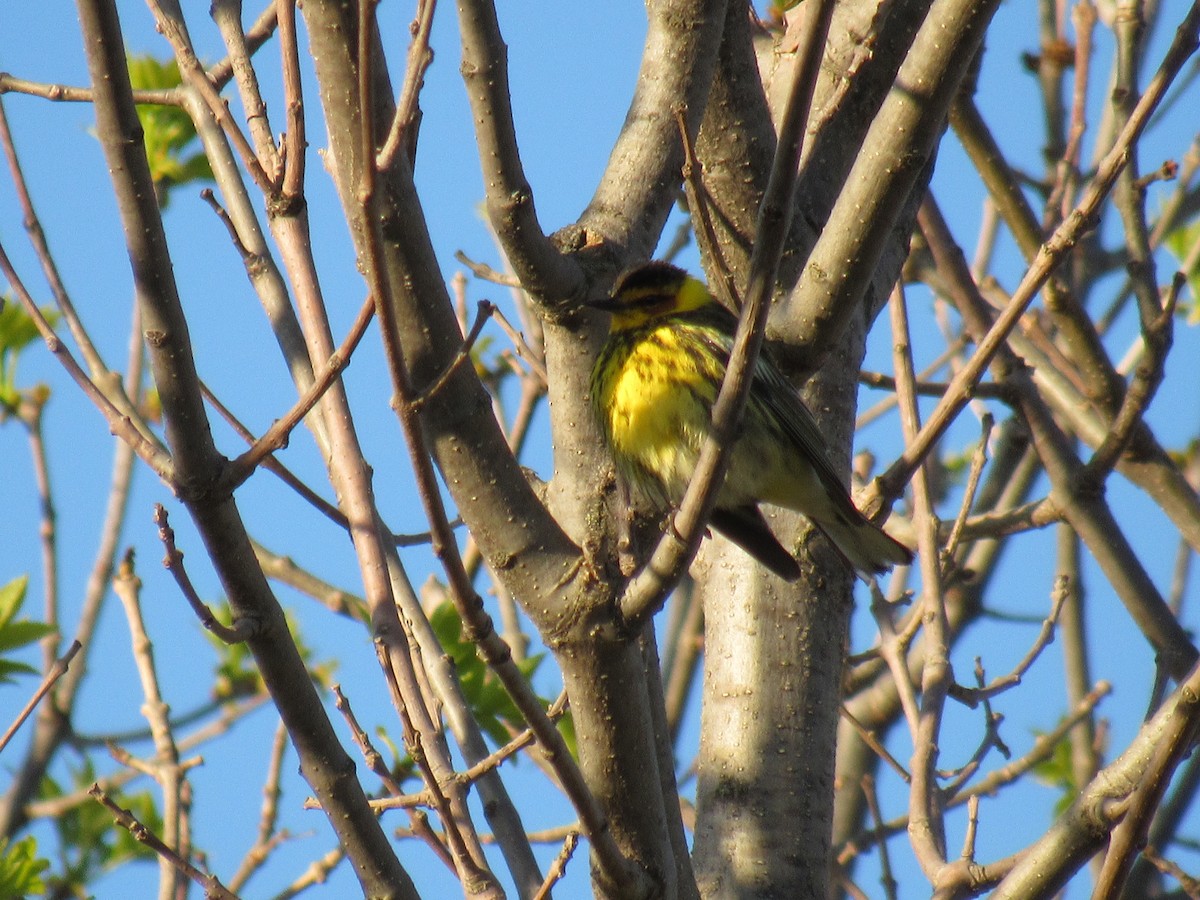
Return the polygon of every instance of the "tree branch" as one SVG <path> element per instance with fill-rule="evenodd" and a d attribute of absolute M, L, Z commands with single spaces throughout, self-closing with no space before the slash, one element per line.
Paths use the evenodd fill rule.
<path fill-rule="evenodd" d="M 488 216 L 508 259 L 524 288 L 535 296 L 553 301 L 578 298 L 586 289 L 584 277 L 577 264 L 563 256 L 545 234 L 537 218 L 533 195 L 520 159 L 512 113 L 507 54 L 492 0 L 463 0 L 458 5 L 462 52 L 461 70 L 474 118 L 478 156 L 482 164 Z"/>
<path fill-rule="evenodd" d="M 95 96 L 97 130 L 114 179 L 114 189 L 133 269 L 153 371 L 163 408 L 165 425 L 180 492 L 201 533 L 237 615 L 257 621 L 257 632 L 248 642 L 296 746 L 303 773 L 321 800 L 331 823 L 352 858 L 364 889 L 384 897 L 412 897 L 416 893 L 369 807 L 351 761 L 336 739 L 275 600 L 255 560 L 238 512 L 230 497 L 212 493 L 221 476 L 224 462 L 213 443 L 194 366 L 187 327 L 171 273 L 172 268 L 131 93 L 119 20 L 111 0 L 79 0 L 78 4 Z"/>

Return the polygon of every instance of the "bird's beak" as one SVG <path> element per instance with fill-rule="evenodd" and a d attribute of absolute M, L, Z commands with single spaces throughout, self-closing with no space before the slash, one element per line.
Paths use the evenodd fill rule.
<path fill-rule="evenodd" d="M 595 299 L 584 300 L 583 305 L 589 308 L 606 312 L 612 312 L 616 307 L 615 298 L 609 295 Z"/>

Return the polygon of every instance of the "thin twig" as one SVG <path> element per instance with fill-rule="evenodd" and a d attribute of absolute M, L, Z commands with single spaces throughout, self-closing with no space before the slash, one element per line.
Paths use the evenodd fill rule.
<path fill-rule="evenodd" d="M 148 847 L 204 890 L 206 898 L 214 900 L 238 900 L 237 895 L 227 889 L 216 876 L 203 873 L 161 841 L 152 831 L 143 824 L 129 811 L 118 806 L 96 783 L 88 792 L 112 813 L 117 823 L 128 830 L 135 840 Z"/>
<path fill-rule="evenodd" d="M 83 361 L 92 379 L 118 409 L 130 416 L 146 438 L 153 442 L 158 441 L 145 422 L 141 421 L 133 404 L 122 390 L 120 379 L 108 369 L 80 317 L 62 279 L 31 196 L 9 127 L 4 105 L 0 101 L 0 145 L 3 149 L 13 186 L 22 214 L 25 230 L 62 318 L 76 343 Z"/>
<path fill-rule="evenodd" d="M 979 443 L 972 457 L 971 467 L 961 506 L 942 551 L 942 562 L 945 567 L 949 565 L 957 548 L 971 508 L 987 458 L 988 444 L 994 423 L 994 419 L 990 414 L 986 414 L 981 424 L 982 432 Z"/>
<path fill-rule="evenodd" d="M 32 696 L 0 739 L 0 753 L 5 748 L 24 722 L 54 685 L 68 670 L 70 662 L 83 646 L 79 641 L 75 640 L 64 654 L 55 661 L 43 678 L 42 682 Z"/>
<path fill-rule="evenodd" d="M 436 810 L 443 823 L 445 844 L 435 836 L 420 810 L 411 810 L 414 833 L 423 836 L 441 859 L 467 884 L 466 871 L 473 877 L 483 877 L 483 872 L 472 858 L 450 798 L 434 773 L 422 734 L 414 727 L 412 718 L 408 712 L 396 674 L 396 667 L 389 660 L 391 653 L 381 640 L 376 640 L 376 651 L 401 723 L 404 745 L 425 785 L 422 801 Z"/>
<path fill-rule="evenodd" d="M 883 887 L 885 897 L 889 900 L 895 900 L 898 883 L 893 875 L 887 843 L 882 834 L 883 819 L 879 805 L 875 779 L 869 774 L 865 774 L 861 780 L 861 787 L 867 803 L 873 825 L 879 834 L 879 838 L 876 845 L 879 851 L 880 869 L 880 882 Z"/>
<path fill-rule="evenodd" d="M 1165 302 L 1148 317 L 1143 305 L 1139 305 L 1142 329 L 1143 357 L 1102 442 L 1085 466 L 1084 476 L 1093 480 L 1102 479 L 1115 465 L 1129 443 L 1135 431 L 1142 423 L 1142 418 L 1163 380 L 1166 357 L 1172 343 L 1175 310 L 1179 296 L 1186 282 L 1183 272 L 1176 272 L 1166 293 Z"/>
<path fill-rule="evenodd" d="M 210 9 L 210 15 L 221 34 L 229 55 L 233 75 L 236 81 L 247 125 L 255 144 L 257 156 L 263 163 L 264 168 L 273 179 L 278 179 L 282 168 L 279 150 L 274 141 L 268 110 L 260 91 L 256 72 L 250 60 L 250 52 L 241 20 L 242 5 L 240 0 L 214 0 Z"/>
<path fill-rule="evenodd" d="M 239 891 L 267 860 L 271 852 L 290 836 L 287 830 L 276 832 L 279 803 L 282 792 L 281 786 L 282 764 L 288 745 L 288 733 L 281 720 L 276 727 L 268 760 L 268 767 L 262 790 L 263 800 L 255 843 L 247 852 L 229 882 L 230 891 Z"/>
<path fill-rule="evenodd" d="M 147 0 L 155 19 L 157 29 L 171 46 L 185 85 L 198 93 L 237 151 L 248 173 L 266 197 L 275 194 L 277 185 L 264 168 L 261 160 L 231 115 L 228 105 L 221 97 L 217 88 L 195 54 L 180 8 L 154 0 Z"/>
<path fill-rule="evenodd" d="M 478 303 L 476 319 L 470 330 L 466 335 L 462 346 L 447 366 L 433 380 L 430 384 L 416 396 L 412 402 L 418 411 L 433 397 L 438 393 L 454 374 L 459 366 L 470 359 L 471 352 L 484 326 L 490 317 L 498 312 L 497 307 L 488 300 L 482 300 Z"/>
<path fill-rule="evenodd" d="M 711 255 L 710 276 L 710 286 L 715 294 L 731 311 L 740 311 L 740 296 L 727 263 L 722 254 L 721 245 L 713 226 L 707 192 L 701 177 L 701 168 L 695 154 L 694 142 L 688 131 L 685 110 L 677 109 L 675 115 L 684 151 L 684 162 L 682 173 L 692 221 L 698 222 L 704 237 L 703 246 L 707 247 Z"/>
<path fill-rule="evenodd" d="M 1011 758 L 1011 752 L 1000 736 L 999 729 L 1004 717 L 993 712 L 990 701 L 985 698 L 981 701 L 984 717 L 984 733 L 977 748 L 969 760 L 955 771 L 938 773 L 939 777 L 949 781 L 941 790 L 942 796 L 953 796 L 975 775 L 989 752 L 995 747 L 1006 759 Z M 978 685 L 983 686 L 985 676 L 981 659 L 977 657 L 975 663 L 975 674 Z"/>
<path fill-rule="evenodd" d="M 918 725 L 918 709 L 915 686 L 907 663 L 906 648 L 907 643 L 897 632 L 891 606 L 884 597 L 877 584 L 872 584 L 870 590 L 872 599 L 870 610 L 879 630 L 879 640 L 878 653 L 886 663 L 893 677 L 896 691 L 910 731 L 915 734 Z M 919 627 L 920 616 L 913 615 L 910 620 L 913 627 Z"/>
<path fill-rule="evenodd" d="M 287 129 L 281 141 L 281 157 L 283 169 L 281 184 L 281 192 L 285 203 L 296 201 L 303 197 L 307 143 L 299 49 L 296 22 L 296 0 L 287 0 L 281 4 L 283 13 L 279 20 L 280 50 L 283 67 L 283 79 Z"/>
<path fill-rule="evenodd" d="M 220 709 L 220 715 L 216 720 L 177 742 L 182 754 L 218 736 L 226 733 L 237 723 L 269 702 L 269 695 L 264 692 L 238 704 L 229 702 L 209 704 L 211 708 Z M 85 789 L 66 794 L 52 799 L 34 801 L 25 808 L 29 819 L 56 819 L 73 809 L 93 801 Z M 131 768 L 97 779 L 97 783 L 107 792 L 125 787 L 144 773 Z M 106 742 L 100 738 L 89 738 L 82 736 L 78 744 L 85 747 Z M 191 760 L 185 759 L 179 765 L 186 769 L 201 763 L 202 757 L 196 757 Z M 133 739 L 146 739 L 149 735 L 148 729 L 144 729 Z M 190 717 L 180 717 L 175 724 L 184 719 Z"/>
<path fill-rule="evenodd" d="M 578 844 L 579 834 L 578 830 L 570 830 L 563 842 L 563 845 L 547 873 L 544 883 L 534 896 L 532 900 L 545 900 L 550 897 L 553 886 L 565 876 L 567 865 L 573 855 Z"/>
<path fill-rule="evenodd" d="M 995 680 L 986 686 L 970 689 L 955 685 L 951 690 L 951 696 L 967 705 L 972 707 L 1020 684 L 1024 675 L 1048 645 L 1052 642 L 1060 613 L 1067 598 L 1069 585 L 1065 578 L 1058 578 L 1052 593 L 1052 607 L 1050 613 L 1044 620 L 1038 635 L 1031 647 L 1010 673 Z"/>
<path fill-rule="evenodd" d="M 335 506 L 322 498 L 306 485 L 285 466 L 273 457 L 269 456 L 261 460 L 261 465 L 281 479 L 303 499 L 341 528 L 348 530 L 350 526 L 347 517 Z M 216 396 L 207 386 L 201 383 L 201 391 L 204 398 L 247 444 L 253 445 L 256 441 L 255 436 L 244 425 Z"/>
<path fill-rule="evenodd" d="M 920 689 L 920 705 L 915 724 L 910 723 L 913 743 L 909 797 L 910 840 L 922 870 L 932 882 L 947 861 L 943 801 L 936 779 L 939 750 L 938 738 L 943 720 L 945 699 L 953 681 L 949 660 L 949 630 L 937 541 L 937 522 L 926 467 L 930 464 L 924 460 L 912 474 L 914 506 L 914 524 L 918 539 L 918 553 L 923 584 L 920 611 L 924 626 L 924 645 Z M 894 287 L 889 304 L 893 341 L 893 368 L 896 373 L 898 407 L 906 446 L 911 446 L 920 432 L 921 424 L 913 384 L 915 380 L 906 302 L 902 284 L 898 282 Z"/>
<path fill-rule="evenodd" d="M 132 654 L 138 673 L 144 700 L 142 710 L 153 737 L 155 757 L 149 772 L 160 787 L 162 795 L 161 827 L 163 844 L 185 860 L 188 854 L 184 823 L 184 779 L 178 747 L 169 717 L 169 708 L 162 696 L 152 643 L 146 630 L 141 608 L 141 580 L 135 573 L 133 562 L 134 555 L 131 548 L 126 553 L 113 579 L 113 589 L 123 606 L 130 633 Z M 165 900 L 176 897 L 181 887 L 179 869 L 168 857 L 160 857 L 160 877 L 159 896 Z"/>
<path fill-rule="evenodd" d="M 460 70 L 472 110 L 478 157 L 482 167 L 488 218 L 504 247 L 505 256 L 527 288 L 540 297 L 569 298 L 584 293 L 584 276 L 576 260 L 562 253 L 548 237 L 538 219 L 533 193 L 521 161 L 513 116 L 506 48 L 499 27 L 495 3 L 480 0 L 465 0 L 457 4 L 462 53 Z"/>
<path fill-rule="evenodd" d="M 154 518 L 165 553 L 163 564 L 171 573 L 184 596 L 203 626 L 226 644 L 243 643 L 255 633 L 255 627 L 251 619 L 243 619 L 229 627 L 220 622 L 208 607 L 200 598 L 183 565 L 183 553 L 176 548 L 174 530 L 169 526 L 167 510 L 160 504 L 154 504 Z"/>
<path fill-rule="evenodd" d="M 404 791 L 383 761 L 383 757 L 374 747 L 369 737 L 359 723 L 348 700 L 343 693 L 339 684 L 334 684 L 330 687 L 334 697 L 334 705 L 349 725 L 355 743 L 368 767 L 380 780 L 387 791 L 394 796 L 400 796 Z"/>
<path fill-rule="evenodd" d="M 1159 855 L 1157 849 L 1151 846 L 1147 846 L 1142 851 L 1141 855 L 1153 865 L 1158 871 L 1175 879 L 1183 890 L 1191 900 L 1200 900 L 1200 879 L 1189 875 L 1177 864 Z"/>
<path fill-rule="evenodd" d="M 395 779 L 354 714 L 349 702 L 343 693 L 340 686 L 335 684 L 331 687 L 335 700 L 335 706 L 349 725 L 354 740 L 368 767 L 380 780 L 391 799 L 404 801 L 396 805 L 409 811 L 411 817 L 417 805 L 435 805 L 436 797 L 428 788 L 419 795 L 405 795 L 401 786 Z M 452 872 L 456 871 L 455 862 L 446 846 L 439 839 L 429 842 L 434 852 Z M 423 824 L 412 818 L 414 830 L 428 831 Z M 372 801 L 372 807 L 379 809 L 385 808 L 377 801 Z"/>
<path fill-rule="evenodd" d="M 1076 708 L 1053 729 L 1036 737 L 1030 749 L 1025 755 L 998 769 L 992 771 L 973 785 L 946 799 L 946 809 L 952 809 L 967 803 L 971 797 L 991 795 L 1018 780 L 1038 764 L 1051 757 L 1063 739 L 1082 719 L 1091 715 L 1098 703 L 1112 691 L 1111 684 L 1101 681 L 1080 703 Z M 844 864 L 882 839 L 904 831 L 910 819 L 905 815 L 888 821 L 880 828 L 861 831 L 834 850 L 836 861 Z"/>
<path fill-rule="evenodd" d="M 499 308 L 493 307 L 492 315 L 511 340 L 519 355 L 530 367 L 540 380 L 543 386 L 548 383 L 548 377 L 544 362 L 540 355 L 529 346 L 524 337 L 507 319 Z"/>
<path fill-rule="evenodd" d="M 459 250 L 454 252 L 454 258 L 468 268 L 475 277 L 509 288 L 521 288 L 522 285 L 518 276 L 498 271 L 487 264 L 471 260 L 463 251 Z"/>
<path fill-rule="evenodd" d="M 1009 347 L 1001 343 L 994 348 L 1000 359 L 1000 373 L 1013 388 L 1033 444 L 1051 482 L 1053 498 L 1067 520 L 1087 544 L 1133 618 L 1157 650 L 1175 678 L 1184 678 L 1198 654 L 1189 636 L 1168 609 L 1155 584 L 1134 551 L 1101 491 L 1082 481 L 1082 466 L 1075 447 L 1039 394 L 1031 374 Z M 996 334 L 991 315 L 971 277 L 935 200 L 927 196 L 917 218 L 939 268 L 943 269 L 945 282 L 951 287 L 950 295 L 972 333 L 979 336 Z M 1010 306 L 996 322 L 1007 316 Z M 1195 11 L 1200 21 L 1200 4 Z M 889 475 L 899 470 L 894 465 Z"/>
<path fill-rule="evenodd" d="M 32 320 L 47 347 L 87 397 L 104 416 L 112 432 L 126 442 L 143 461 L 169 486 L 175 483 L 175 467 L 170 455 L 160 444 L 146 436 L 132 417 L 122 412 L 99 386 L 80 366 L 39 309 L 12 265 L 8 255 L 0 244 L 0 271 Z"/>
<path fill-rule="evenodd" d="M 442 820 L 447 844 L 460 878 L 480 895 L 500 892 L 475 830 L 462 788 L 449 777 L 453 767 L 438 724 L 427 705 L 431 699 L 422 689 L 413 656 L 418 649 L 405 639 L 403 649 L 398 643 L 404 635 L 379 635 L 375 648 L 404 731 L 404 738 Z M 374 6 L 365 2 L 358 9 L 358 44 L 356 50 L 358 72 L 357 101 L 361 113 L 357 147 L 362 163 L 356 199 L 366 220 L 364 257 L 370 291 L 374 299 L 400 416 L 410 437 L 410 454 L 423 458 L 426 470 L 430 466 L 424 442 L 413 440 L 412 428 L 420 429 L 420 415 L 411 407 L 415 395 L 398 341 L 392 290 L 384 260 L 376 159 L 374 109 L 374 42 L 377 38 Z M 426 492 L 438 493 L 419 470 L 418 480 L 436 540 L 451 533 L 440 497 L 432 503 Z M 432 504 L 440 510 L 440 515 L 431 514 Z"/>
<path fill-rule="evenodd" d="M 231 490 L 245 481 L 265 457 L 286 446 L 289 434 L 313 408 L 349 364 L 357 347 L 373 317 L 374 311 L 374 299 L 369 296 L 360 309 L 350 330 L 337 350 L 326 362 L 310 386 L 286 414 L 275 422 L 254 444 L 227 467 L 224 479 L 226 489 Z"/>
<path fill-rule="evenodd" d="M 867 744 L 876 755 L 893 769 L 900 777 L 905 784 L 911 783 L 911 775 L 904 767 L 875 736 L 872 732 L 855 717 L 843 703 L 840 712 L 842 717 L 851 724 L 863 742 Z"/>
<path fill-rule="evenodd" d="M 420 0 L 415 19 L 411 27 L 413 38 L 408 54 L 404 80 L 388 134 L 375 162 L 376 167 L 384 173 L 393 165 L 396 155 L 403 145 L 410 148 L 410 161 L 416 145 L 415 134 L 412 129 L 419 116 L 418 100 L 425 73 L 433 60 L 433 53 L 430 47 L 430 36 L 436 0 Z"/>
<path fill-rule="evenodd" d="M 43 577 L 43 622 L 52 630 L 39 641 L 42 652 L 44 672 L 49 672 L 54 664 L 60 641 L 59 592 L 59 560 L 57 518 L 45 437 L 43 414 L 50 395 L 46 390 L 20 391 L 17 414 L 27 431 L 38 499 L 40 522 L 38 530 Z"/>

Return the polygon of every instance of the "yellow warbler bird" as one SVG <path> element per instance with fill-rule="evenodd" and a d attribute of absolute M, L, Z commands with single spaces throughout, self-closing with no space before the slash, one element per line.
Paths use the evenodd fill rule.
<path fill-rule="evenodd" d="M 592 401 L 615 462 L 626 481 L 661 510 L 680 503 L 711 425 L 711 412 L 726 371 L 738 321 L 713 298 L 704 283 L 671 264 L 653 261 L 630 270 L 619 279 L 610 298 L 590 305 L 612 313 L 610 335 L 596 362 L 591 379 Z M 757 504 L 764 502 L 801 512 L 826 536 L 856 571 L 872 575 L 912 561 L 912 553 L 860 513 L 826 454 L 821 433 L 793 387 L 764 353 L 758 357 L 740 430 L 710 524 L 783 579 L 795 580 L 801 572 L 795 559 L 772 534 Z"/>

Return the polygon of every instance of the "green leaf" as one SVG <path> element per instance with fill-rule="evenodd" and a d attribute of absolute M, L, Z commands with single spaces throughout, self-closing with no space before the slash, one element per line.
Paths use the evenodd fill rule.
<path fill-rule="evenodd" d="M 1182 265 L 1185 260 L 1200 240 L 1200 220 L 1177 227 L 1164 238 L 1163 244 Z M 1200 324 L 1200 267 L 1195 267 L 1185 272 L 1191 297 L 1181 301 L 1178 306 L 1179 313 L 1186 315 L 1187 324 L 1192 325 Z"/>
<path fill-rule="evenodd" d="M 59 859 L 62 869 L 54 873 L 57 893 L 62 896 L 90 896 L 89 888 L 101 874 L 130 861 L 154 859 L 153 851 L 133 838 L 126 829 L 116 824 L 111 813 L 99 803 L 90 799 L 64 811 L 54 818 L 53 823 L 60 845 Z M 156 834 L 162 834 L 162 821 L 149 790 L 135 793 L 108 792 L 116 804 L 128 810 L 144 825 Z M 90 758 L 85 758 L 81 766 L 71 771 L 71 789 L 65 790 L 50 776 L 43 777 L 38 795 L 43 799 L 54 799 L 89 788 L 98 777 Z"/>
<path fill-rule="evenodd" d="M 55 632 L 54 627 L 44 623 L 25 620 L 21 620 L 10 624 L 0 629 L 0 652 L 17 649 L 37 641 L 46 636 Z"/>
<path fill-rule="evenodd" d="M 265 685 L 246 643 L 228 644 L 206 631 L 207 636 L 218 652 L 218 661 L 213 692 L 215 700 L 228 701 L 240 697 L 252 696 L 265 691 Z M 315 654 L 305 642 L 297 622 L 288 612 L 285 617 L 292 638 L 314 684 L 322 690 L 328 690 L 338 663 L 334 660 L 314 661 Z M 221 622 L 232 622 L 232 612 L 227 601 L 212 607 L 213 613 Z"/>
<path fill-rule="evenodd" d="M 559 731 L 562 735 L 569 751 L 574 759 L 578 761 L 579 757 L 577 739 L 573 723 L 573 718 L 570 710 L 567 710 L 559 719 L 556 724 Z"/>
<path fill-rule="evenodd" d="M 27 346 L 39 340 L 40 335 L 34 322 L 21 305 L 8 296 L 2 296 L 0 300 L 0 405 L 14 411 L 20 401 L 20 391 L 16 383 L 16 366 L 19 355 Z M 53 308 L 42 307 L 41 312 L 52 326 L 58 321 L 58 314 Z"/>
<path fill-rule="evenodd" d="M 28 583 L 28 576 L 21 576 L 0 587 L 0 652 L 14 651 L 33 643 L 56 631 L 53 627 L 43 623 L 16 618 L 25 600 Z M 0 683 L 11 683 L 15 680 L 12 675 L 37 673 L 33 667 L 15 660 L 0 658 Z"/>
<path fill-rule="evenodd" d="M 21 897 L 45 894 L 46 887 L 40 875 L 50 867 L 49 860 L 38 858 L 36 839 L 31 835 L 11 844 L 6 840 L 0 840 L 0 897 Z"/>
<path fill-rule="evenodd" d="M 10 676 L 17 675 L 37 674 L 38 670 L 31 665 L 16 661 L 0 659 L 0 683 L 12 683 L 16 680 Z"/>
<path fill-rule="evenodd" d="M 106 863 L 106 868 L 112 869 L 126 862 L 141 859 L 156 859 L 155 854 L 150 848 L 135 839 L 130 832 L 112 821 L 111 814 L 102 807 L 98 807 L 108 815 L 108 824 L 113 836 L 112 848 Z M 161 836 L 163 832 L 163 823 L 152 794 L 147 790 L 131 794 L 120 794 L 116 800 L 117 804 L 126 809 L 142 824 L 156 835 Z"/>
<path fill-rule="evenodd" d="M 447 600 L 437 606 L 430 615 L 430 621 L 445 651 L 454 661 L 464 695 L 483 731 L 498 745 L 508 742 L 513 729 L 525 728 L 526 723 L 501 682 L 479 657 L 473 644 L 463 638 L 461 621 L 452 603 Z M 519 670 L 529 681 L 545 657 L 539 654 L 528 657 L 517 665 Z M 545 707 L 550 702 L 542 698 Z"/>
<path fill-rule="evenodd" d="M 39 338 L 37 326 L 21 304 L 6 295 L 0 314 L 0 355 L 19 351 Z M 43 314 L 50 318 L 57 315 L 51 308 L 42 308 Z"/>
<path fill-rule="evenodd" d="M 374 746 L 382 754 L 384 749 L 389 752 L 392 762 L 387 766 L 391 776 L 397 783 L 402 785 L 409 779 L 417 775 L 415 762 L 402 746 L 399 746 L 382 726 L 376 726 Z"/>
<path fill-rule="evenodd" d="M 132 87 L 136 90 L 148 90 L 169 89 L 181 85 L 182 79 L 176 62 L 171 57 L 162 62 L 148 54 L 128 54 L 127 59 L 127 67 Z"/>
<path fill-rule="evenodd" d="M 191 117 L 181 107 L 139 103 L 137 112 L 144 134 L 144 142 L 151 173 L 159 192 L 160 205 L 167 206 L 169 189 L 195 181 L 209 181 L 213 179 L 211 168 L 203 151 L 185 155 L 184 151 L 198 138 Z M 126 62 L 134 90 L 169 90 L 183 83 L 175 60 L 160 61 L 149 55 L 129 55 Z"/>
<path fill-rule="evenodd" d="M 28 575 L 19 576 L 0 588 L 0 629 L 4 628 L 19 611 L 24 601 L 28 584 Z"/>
<path fill-rule="evenodd" d="M 1054 815 L 1057 816 L 1066 811 L 1074 799 L 1078 791 L 1078 787 L 1075 782 L 1070 740 L 1069 736 L 1065 736 L 1055 745 L 1052 755 L 1035 765 L 1032 770 L 1037 779 L 1048 786 L 1059 789 L 1062 793 L 1054 806 Z"/>
<path fill-rule="evenodd" d="M 229 645 L 209 634 L 211 642 L 217 649 L 219 657 L 215 672 L 213 691 L 214 698 L 221 701 L 231 701 L 240 697 L 252 696 L 261 693 L 265 687 L 247 645 L 243 643 Z"/>

